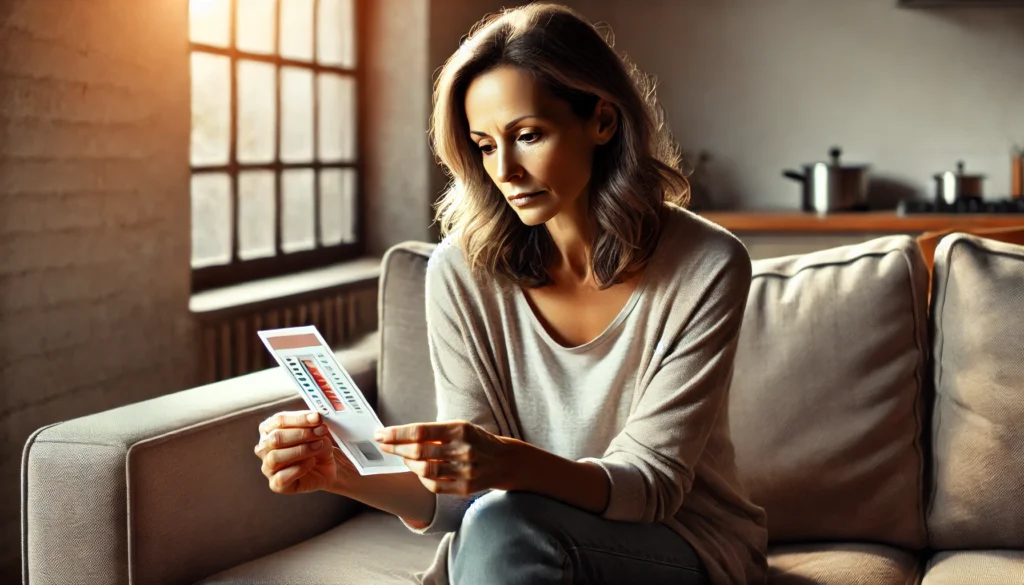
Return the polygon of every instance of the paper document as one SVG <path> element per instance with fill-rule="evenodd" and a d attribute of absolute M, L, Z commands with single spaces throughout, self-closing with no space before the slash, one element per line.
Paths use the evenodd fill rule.
<path fill-rule="evenodd" d="M 373 438 L 374 430 L 384 427 L 366 399 L 314 326 L 305 326 L 261 331 L 257 334 L 280 365 L 286 370 L 295 384 L 301 396 L 311 410 L 319 411 L 332 437 L 362 476 L 410 471 L 399 456 L 381 452 Z"/>

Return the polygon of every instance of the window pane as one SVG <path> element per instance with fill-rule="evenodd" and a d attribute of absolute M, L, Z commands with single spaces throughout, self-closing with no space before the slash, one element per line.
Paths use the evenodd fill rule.
<path fill-rule="evenodd" d="M 275 216 L 274 201 L 275 175 L 273 171 L 244 171 L 239 174 L 239 258 L 246 259 L 270 256 L 275 255 Z"/>
<path fill-rule="evenodd" d="M 192 266 L 197 268 L 211 265 L 228 263 L 231 258 L 230 198 L 231 183 L 228 174 L 200 173 L 192 176 L 191 184 L 192 214 Z"/>
<path fill-rule="evenodd" d="M 230 0 L 190 0 L 189 4 L 190 28 L 190 38 L 192 42 L 213 45 L 226 48 L 230 42 Z"/>
<path fill-rule="evenodd" d="M 194 51 L 191 55 L 191 107 L 192 111 L 191 144 L 191 161 L 193 165 L 216 165 L 228 163 L 230 140 L 230 61 L 227 57 Z"/>
<path fill-rule="evenodd" d="M 281 6 L 280 39 L 280 53 L 282 57 L 308 61 L 313 61 L 313 0 L 288 0 L 283 2 Z"/>
<path fill-rule="evenodd" d="M 319 77 L 319 131 L 318 142 L 320 159 L 334 161 L 351 161 L 355 159 L 356 120 L 355 109 L 355 83 L 353 77 L 322 73 Z"/>
<path fill-rule="evenodd" d="M 252 61 L 240 60 L 238 64 L 238 161 L 247 163 L 266 162 L 273 160 L 275 153 L 275 69 L 273 65 Z"/>
<path fill-rule="evenodd" d="M 312 169 L 286 170 L 282 175 L 282 205 L 283 209 L 282 242 L 282 248 L 286 253 L 314 248 L 314 173 Z"/>
<path fill-rule="evenodd" d="M 318 37 L 317 57 L 319 62 L 325 64 L 346 67 L 355 67 L 355 25 L 353 0 L 320 0 L 319 11 L 317 15 Z"/>
<path fill-rule="evenodd" d="M 236 46 L 239 50 L 265 54 L 273 54 L 274 48 L 275 0 L 238 0 L 238 6 L 236 40 Z"/>
<path fill-rule="evenodd" d="M 356 242 L 355 229 L 357 208 L 356 201 L 356 173 L 354 169 L 325 169 L 321 171 L 320 180 L 321 207 L 320 211 L 321 225 L 321 245 L 334 245 L 344 242 Z"/>
<path fill-rule="evenodd" d="M 313 74 L 311 70 L 292 67 L 283 67 L 281 72 L 282 92 L 282 133 L 281 160 L 287 162 L 313 162 Z"/>

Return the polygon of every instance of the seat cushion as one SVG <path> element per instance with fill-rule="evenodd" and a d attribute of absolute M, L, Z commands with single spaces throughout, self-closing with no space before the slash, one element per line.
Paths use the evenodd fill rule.
<path fill-rule="evenodd" d="M 980 550 L 978 551 L 949 551 L 936 554 L 928 563 L 922 585 L 982 585 L 1024 583 L 1024 550 Z"/>
<path fill-rule="evenodd" d="M 932 547 L 941 550 L 974 549 L 1024 549 L 1024 432 L 1024 285 L 1024 247 L 963 234 L 953 234 L 943 239 L 935 253 L 932 306 L 935 401 L 933 421 L 933 494 L 927 515 Z"/>
<path fill-rule="evenodd" d="M 756 261 L 738 347 L 730 401 L 730 425 L 738 469 L 756 503 L 766 508 L 770 542 L 854 541 L 875 542 L 916 550 L 925 546 L 924 509 L 923 401 L 922 392 L 926 360 L 926 295 L 927 273 L 920 250 L 910 236 L 890 236 L 859 244 L 796 256 Z"/>
<path fill-rule="evenodd" d="M 375 511 L 366 511 L 352 518 L 333 529 L 299 544 L 208 577 L 196 585 L 273 585 L 292 584 L 315 585 L 384 585 L 417 583 L 414 575 L 429 566 L 438 547 L 441 535 L 431 536 L 417 535 L 408 530 L 395 516 Z"/>
<path fill-rule="evenodd" d="M 918 581 L 922 563 L 914 553 L 882 545 L 859 543 L 822 543 L 816 544 L 775 546 L 769 549 L 769 585 L 915 585 Z"/>

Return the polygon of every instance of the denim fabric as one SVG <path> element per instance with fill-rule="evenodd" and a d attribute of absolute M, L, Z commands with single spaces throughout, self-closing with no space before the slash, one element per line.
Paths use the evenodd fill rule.
<path fill-rule="evenodd" d="M 689 543 L 674 531 L 661 524 L 641 524 L 612 521 L 557 501 L 531 493 L 494 491 L 482 496 L 469 507 L 453 540 L 448 561 L 451 585 L 534 585 L 643 583 L 647 585 L 705 585 L 709 583 L 703 564 Z"/>

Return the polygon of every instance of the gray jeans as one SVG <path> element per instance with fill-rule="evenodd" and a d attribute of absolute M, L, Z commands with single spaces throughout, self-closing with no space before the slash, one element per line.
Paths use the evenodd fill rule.
<path fill-rule="evenodd" d="M 647 585 L 708 585 L 708 579 L 703 565 L 688 542 L 666 526 L 659 524 L 639 524 L 616 522 L 545 497 L 527 492 L 498 492 L 487 493 L 470 506 L 452 543 L 448 565 L 451 585 L 534 585 L 643 583 Z"/>

